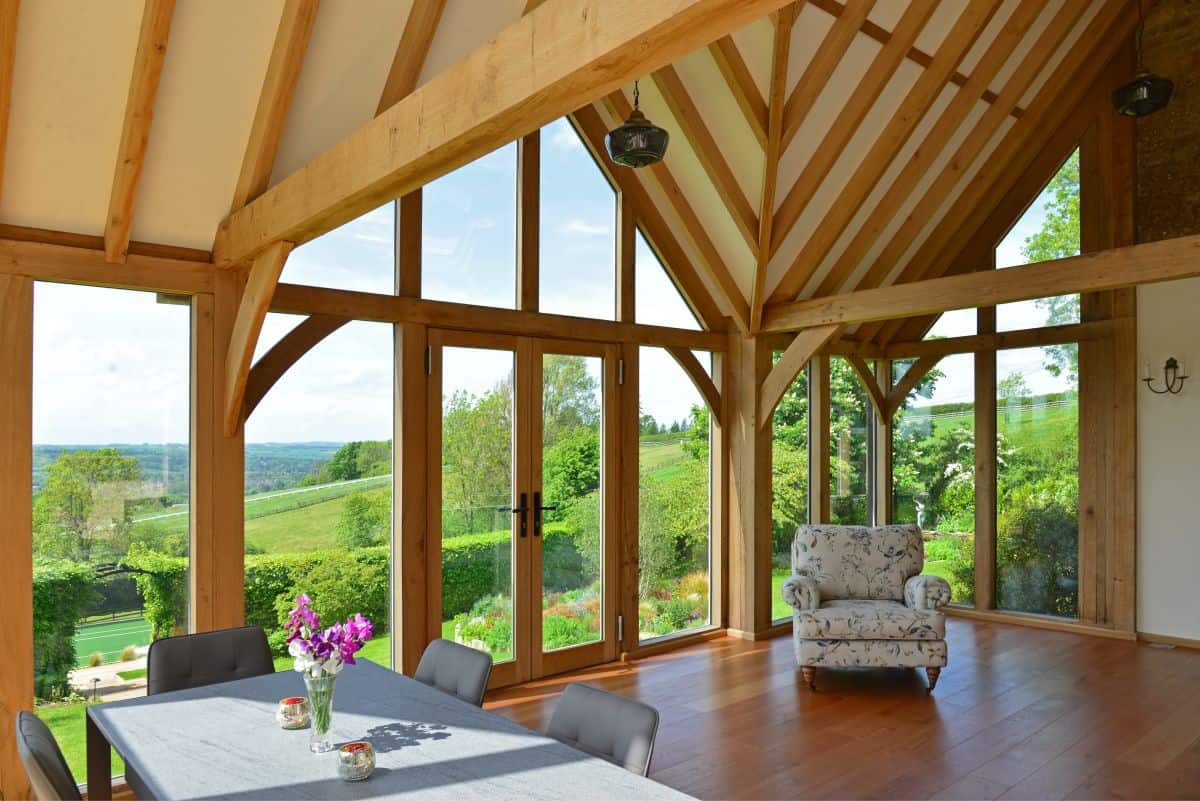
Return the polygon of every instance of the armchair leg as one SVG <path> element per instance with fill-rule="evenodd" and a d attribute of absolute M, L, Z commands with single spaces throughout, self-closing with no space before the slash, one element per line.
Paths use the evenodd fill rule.
<path fill-rule="evenodd" d="M 804 683 L 807 684 L 810 689 L 815 691 L 815 684 L 816 668 L 806 666 L 801 668 L 802 676 Z"/>
<path fill-rule="evenodd" d="M 928 679 L 928 692 L 932 693 L 937 683 L 940 673 L 941 667 L 926 667 L 926 671 Z"/>

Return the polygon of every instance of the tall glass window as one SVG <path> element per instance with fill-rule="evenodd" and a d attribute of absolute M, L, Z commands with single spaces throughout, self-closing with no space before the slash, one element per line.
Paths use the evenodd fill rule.
<path fill-rule="evenodd" d="M 85 773 L 84 720 L 86 705 L 145 694 L 145 656 L 151 639 L 185 632 L 188 624 L 190 303 L 142 292 L 40 283 L 35 285 L 33 419 L 34 685 L 38 714 L 53 730 L 75 775 Z M 125 772 L 119 758 L 113 758 L 114 774 Z"/>
<path fill-rule="evenodd" d="M 292 667 L 280 631 L 291 601 L 299 592 L 310 594 L 325 626 L 360 612 L 376 623 L 374 636 L 359 655 L 386 666 L 391 664 L 389 624 L 392 502 L 393 326 L 355 320 L 333 333 L 302 357 L 267 393 L 245 424 L 245 529 L 246 623 L 265 626 L 280 670 Z M 270 314 L 264 326 L 263 350 L 295 324 L 296 317 Z"/>
<path fill-rule="evenodd" d="M 791 575 L 791 544 L 798 526 L 809 523 L 809 376 L 807 367 L 799 373 L 782 398 L 773 415 L 772 426 L 772 619 L 780 620 L 791 617 L 791 609 L 782 599 L 781 590 L 783 581 Z"/>
<path fill-rule="evenodd" d="M 542 312 L 611 320 L 615 318 L 616 280 L 616 194 L 571 125 L 564 117 L 541 129 L 541 143 L 539 228 L 540 244 L 539 307 Z"/>
<path fill-rule="evenodd" d="M 871 435 L 872 415 L 871 401 L 859 377 L 847 360 L 839 357 L 830 358 L 830 522 L 837 524 L 869 525 L 872 520 L 868 487 L 870 481 L 869 440 Z"/>
<path fill-rule="evenodd" d="M 997 355 L 997 541 L 996 604 L 999 609 L 1072 617 L 1078 616 L 1079 496 L 1079 430 L 1077 370 L 1060 370 L 1059 358 L 1077 365 L 1078 345 L 1000 351 Z"/>
<path fill-rule="evenodd" d="M 709 409 L 690 379 L 669 353 L 659 348 L 641 347 L 639 376 L 641 418 L 639 442 L 639 561 L 639 634 L 642 641 L 708 625 L 711 620 L 710 592 L 711 538 L 711 470 Z"/>
<path fill-rule="evenodd" d="M 392 295 L 395 290 L 395 201 L 385 204 L 295 249 L 289 256 L 281 277 L 281 282 Z"/>
<path fill-rule="evenodd" d="M 517 144 L 510 143 L 426 185 L 422 191 L 422 298 L 514 309 L 516 301 Z"/>
<path fill-rule="evenodd" d="M 1079 255 L 1080 251 L 1080 195 L 1079 154 L 1076 150 L 996 249 L 996 265 L 999 269 Z M 1080 321 L 1080 294 L 1066 295 L 997 305 L 997 330 L 1004 331 L 1075 323 Z"/>
<path fill-rule="evenodd" d="M 893 521 L 919 524 L 925 541 L 925 573 L 941 576 L 951 583 L 953 603 L 969 604 L 974 603 L 974 535 L 975 527 L 974 354 L 960 354 L 945 357 L 916 384 L 893 419 Z M 893 379 L 898 384 L 916 360 L 894 362 Z"/>
<path fill-rule="evenodd" d="M 701 326 L 651 247 L 639 230 L 635 240 L 635 319 L 638 323 L 696 330 L 700 330 Z"/>

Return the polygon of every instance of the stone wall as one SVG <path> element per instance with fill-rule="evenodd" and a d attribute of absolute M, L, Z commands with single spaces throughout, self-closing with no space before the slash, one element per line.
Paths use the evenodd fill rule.
<path fill-rule="evenodd" d="M 1200 0 L 1161 0 L 1148 16 L 1143 43 L 1143 61 L 1146 69 L 1175 81 L 1175 90 L 1171 102 L 1164 110 L 1137 121 L 1137 186 L 1136 209 L 1137 241 L 1145 242 L 1200 233 Z"/>

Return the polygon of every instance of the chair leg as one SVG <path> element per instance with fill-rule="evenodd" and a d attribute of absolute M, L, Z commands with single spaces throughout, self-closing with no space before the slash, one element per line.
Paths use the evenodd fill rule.
<path fill-rule="evenodd" d="M 926 667 L 926 671 L 928 679 L 928 687 L 927 692 L 932 693 L 937 683 L 940 673 L 941 667 Z"/>
<path fill-rule="evenodd" d="M 815 690 L 815 683 L 816 669 L 813 667 L 805 666 L 801 668 L 803 681 L 807 684 L 810 690 Z"/>

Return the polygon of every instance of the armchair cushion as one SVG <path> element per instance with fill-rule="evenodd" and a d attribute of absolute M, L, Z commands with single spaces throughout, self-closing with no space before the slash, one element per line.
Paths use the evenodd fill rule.
<path fill-rule="evenodd" d="M 918 575 L 912 577 L 905 582 L 904 593 L 905 604 L 910 608 L 917 610 L 935 610 L 949 603 L 951 599 L 951 588 L 949 584 L 944 578 L 934 575 Z"/>
<path fill-rule="evenodd" d="M 817 580 L 807 576 L 793 575 L 784 581 L 781 590 L 783 599 L 794 609 L 798 611 L 807 610 L 814 610 L 820 608 L 820 594 Z"/>
<path fill-rule="evenodd" d="M 941 613 L 908 607 L 893 601 L 847 600 L 831 600 L 823 603 L 816 610 L 798 610 L 794 616 L 794 631 L 796 636 L 804 639 L 877 640 L 939 640 L 945 637 L 945 617 Z"/>
<path fill-rule="evenodd" d="M 816 578 L 821 598 L 905 601 L 905 580 L 921 572 L 923 564 L 923 543 L 919 528 L 914 525 L 897 525 L 876 527 L 829 525 L 805 525 L 797 529 L 792 548 L 792 567 L 795 574 Z"/>

